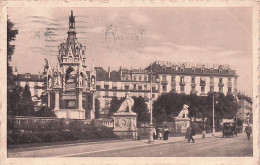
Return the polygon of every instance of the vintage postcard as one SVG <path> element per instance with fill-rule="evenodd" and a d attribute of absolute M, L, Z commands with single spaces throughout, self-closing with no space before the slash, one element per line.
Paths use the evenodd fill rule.
<path fill-rule="evenodd" d="M 0 103 L 1 115 L 1 164 L 100 164 L 104 165 L 127 164 L 167 165 L 174 164 L 259 164 L 259 109 L 258 105 L 259 67 L 258 53 L 259 43 L 259 10 L 258 3 L 254 1 L 190 1 L 186 0 L 122 1 L 101 0 L 47 1 L 14 1 L 10 0 L 1 2 L 1 31 Z"/>

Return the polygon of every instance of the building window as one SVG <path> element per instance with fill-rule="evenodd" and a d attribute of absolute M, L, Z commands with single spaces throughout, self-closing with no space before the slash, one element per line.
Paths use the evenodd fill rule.
<path fill-rule="evenodd" d="M 210 83 L 213 84 L 214 82 L 214 77 L 210 77 Z"/>
<path fill-rule="evenodd" d="M 100 85 L 96 85 L 96 89 L 99 90 L 100 90 L 101 86 Z"/>
<path fill-rule="evenodd" d="M 139 75 L 139 81 L 142 81 L 142 75 Z"/>
<path fill-rule="evenodd" d="M 172 82 L 175 82 L 175 76 L 172 76 L 171 79 Z"/>
<path fill-rule="evenodd" d="M 25 78 L 31 78 L 31 74 L 29 73 L 25 73 Z"/>
<path fill-rule="evenodd" d="M 195 77 L 191 77 L 191 83 L 195 83 Z"/>
<path fill-rule="evenodd" d="M 148 98 L 148 93 L 144 93 L 144 98 Z"/>
<path fill-rule="evenodd" d="M 104 89 L 108 90 L 109 89 L 109 85 L 104 85 Z"/>
<path fill-rule="evenodd" d="M 149 81 L 147 79 L 147 75 L 144 75 L 144 81 Z"/>
<path fill-rule="evenodd" d="M 152 94 L 152 98 L 155 98 L 155 94 Z"/>
<path fill-rule="evenodd" d="M 38 90 L 35 90 L 35 95 L 39 96 L 38 95 Z"/>
<path fill-rule="evenodd" d="M 232 91 L 232 87 L 228 87 L 228 93 L 231 93 Z"/>
<path fill-rule="evenodd" d="M 105 91 L 105 96 L 109 96 L 109 91 Z"/>
<path fill-rule="evenodd" d="M 201 86 L 201 93 L 204 93 L 205 91 L 205 86 Z"/>
<path fill-rule="evenodd" d="M 35 82 L 35 86 L 38 86 L 38 82 Z"/>
<path fill-rule="evenodd" d="M 142 90 L 142 86 L 138 86 L 138 90 Z"/>
<path fill-rule="evenodd" d="M 165 82 L 166 82 L 166 76 L 162 76 L 162 81 Z"/>
<path fill-rule="evenodd" d="M 176 90 L 176 86 L 174 84 L 172 87 L 172 92 L 175 92 Z"/>
<path fill-rule="evenodd" d="M 129 85 L 125 85 L 125 90 L 129 90 Z"/>
<path fill-rule="evenodd" d="M 195 72 L 195 68 L 192 68 L 192 72 Z"/>
<path fill-rule="evenodd" d="M 167 86 L 165 85 L 162 86 L 164 92 L 168 91 L 167 90 Z"/>
<path fill-rule="evenodd" d="M 152 90 L 153 92 L 156 91 L 156 87 L 152 87 Z"/>
<path fill-rule="evenodd" d="M 171 67 L 172 72 L 176 71 L 175 70 L 175 67 L 173 67 L 175 66 Z"/>
<path fill-rule="evenodd" d="M 166 67 L 164 65 L 163 70 L 165 73 L 166 71 Z"/>
<path fill-rule="evenodd" d="M 114 90 L 116 90 L 118 88 L 114 86 L 114 87 L 111 88 Z"/>
<path fill-rule="evenodd" d="M 133 75 L 133 80 L 136 81 L 136 75 Z"/>
<path fill-rule="evenodd" d="M 184 92 L 185 89 L 183 88 L 186 86 L 182 85 L 180 87 L 180 91 L 183 92 Z"/>
<path fill-rule="evenodd" d="M 105 108 L 109 108 L 110 106 L 110 101 L 109 100 L 105 100 Z"/>
<path fill-rule="evenodd" d="M 117 97 L 117 92 L 113 92 L 113 96 L 116 97 Z"/>
<path fill-rule="evenodd" d="M 136 90 L 136 84 L 133 84 L 134 90 Z"/>
<path fill-rule="evenodd" d="M 210 87 L 210 92 L 214 92 L 214 87 Z"/>
<path fill-rule="evenodd" d="M 206 84 L 206 78 L 205 77 L 201 77 L 200 80 L 200 86 L 205 86 Z"/>
<path fill-rule="evenodd" d="M 223 79 L 224 78 L 219 78 L 219 83 L 222 83 Z"/>
<path fill-rule="evenodd" d="M 213 69 L 211 67 L 210 71 L 211 75 L 213 73 Z"/>
<path fill-rule="evenodd" d="M 180 82 L 182 84 L 184 84 L 184 77 L 181 77 Z"/>
<path fill-rule="evenodd" d="M 204 73 L 205 69 L 203 68 L 201 68 L 201 73 Z"/>
<path fill-rule="evenodd" d="M 147 90 L 147 85 L 144 85 L 144 90 Z"/>
<path fill-rule="evenodd" d="M 26 81 L 26 85 L 30 86 L 29 85 L 29 81 Z"/>
<path fill-rule="evenodd" d="M 196 91 L 196 87 L 194 86 L 192 86 L 191 89 L 192 92 L 195 92 Z"/>
<path fill-rule="evenodd" d="M 223 93 L 223 87 L 219 87 L 219 92 L 222 93 Z"/>

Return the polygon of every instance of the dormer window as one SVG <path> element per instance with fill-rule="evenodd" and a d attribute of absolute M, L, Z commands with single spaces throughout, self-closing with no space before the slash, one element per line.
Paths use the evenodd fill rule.
<path fill-rule="evenodd" d="M 195 67 L 193 67 L 192 70 L 193 74 L 195 71 Z"/>
<path fill-rule="evenodd" d="M 186 65 L 182 65 L 180 69 L 181 69 L 182 72 L 184 72 L 185 66 Z"/>
<path fill-rule="evenodd" d="M 31 78 L 31 74 L 29 73 L 25 73 L 25 78 Z"/>
<path fill-rule="evenodd" d="M 174 73 L 175 70 L 175 67 L 173 66 L 172 65 L 171 69 Z"/>
<path fill-rule="evenodd" d="M 210 68 L 210 72 L 212 75 L 213 72 L 213 68 Z"/>
<path fill-rule="evenodd" d="M 201 73 L 204 73 L 205 69 L 203 68 L 201 68 Z"/>
<path fill-rule="evenodd" d="M 220 65 L 218 71 L 219 69 L 219 73 L 222 74 L 222 69 L 223 71 L 222 66 L 223 65 Z"/>
<path fill-rule="evenodd" d="M 166 66 L 163 66 L 163 71 L 166 72 Z"/>

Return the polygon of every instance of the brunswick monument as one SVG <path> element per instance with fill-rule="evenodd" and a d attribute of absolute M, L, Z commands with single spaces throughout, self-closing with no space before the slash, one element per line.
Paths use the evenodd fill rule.
<path fill-rule="evenodd" d="M 86 71 L 86 48 L 85 44 L 80 44 L 77 40 L 75 28 L 75 18 L 71 10 L 71 15 L 69 18 L 69 31 L 66 33 L 68 34 L 66 42 L 60 44 L 58 48 L 59 48 L 58 57 L 58 62 L 55 67 L 49 66 L 47 73 L 47 84 L 48 102 L 48 106 L 53 109 L 58 119 L 59 118 L 82 119 L 88 118 L 89 119 L 94 119 L 95 117 L 95 87 L 96 73 L 94 68 L 90 71 Z M 87 102 L 92 102 L 92 109 L 86 113 L 86 106 Z M 87 93 L 92 93 L 92 99 L 87 99 Z M 87 114 L 87 116 L 84 115 Z"/>

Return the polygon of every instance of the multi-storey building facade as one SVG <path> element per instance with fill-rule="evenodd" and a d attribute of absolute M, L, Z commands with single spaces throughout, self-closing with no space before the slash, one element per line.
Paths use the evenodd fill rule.
<path fill-rule="evenodd" d="M 175 64 L 177 63 L 157 61 L 147 67 L 147 71 L 148 70 L 152 69 L 152 72 L 158 77 L 159 83 L 158 81 L 159 89 L 159 94 L 169 92 L 173 92 L 189 94 L 192 93 L 199 95 L 207 95 L 208 92 L 220 92 L 226 94 L 228 93 L 233 94 L 237 93 L 237 77 L 235 70 L 231 70 L 229 66 L 219 65 L 211 65 L 200 64 L 194 65 L 191 63 L 181 63 Z"/>
<path fill-rule="evenodd" d="M 107 71 L 100 67 L 96 67 L 97 78 L 97 82 L 96 86 L 97 92 L 96 96 L 99 100 L 101 104 L 101 113 L 107 113 L 109 108 L 112 97 L 116 97 L 118 98 L 125 97 L 125 92 L 131 92 L 133 96 L 140 96 L 144 97 L 147 103 L 149 109 L 150 108 L 149 99 L 156 100 L 158 96 L 164 93 L 173 92 L 185 94 L 196 94 L 202 96 L 206 96 L 210 92 L 220 92 L 226 94 L 237 94 L 237 77 L 235 70 L 231 70 L 228 66 L 218 65 L 200 65 L 194 66 L 188 63 L 182 63 L 176 64 L 176 63 L 156 61 L 145 69 L 131 69 L 121 68 L 117 71 Z M 152 93 L 151 90 L 151 82 L 152 84 Z"/>
<path fill-rule="evenodd" d="M 18 74 L 18 70 L 16 68 L 14 73 L 16 84 L 24 88 L 27 84 L 29 86 L 33 102 L 34 102 L 35 106 L 35 108 L 36 112 L 39 108 L 41 104 L 41 97 L 42 93 L 46 90 L 44 87 L 44 81 L 42 74 L 32 74 L 28 73 L 22 74 Z"/>

